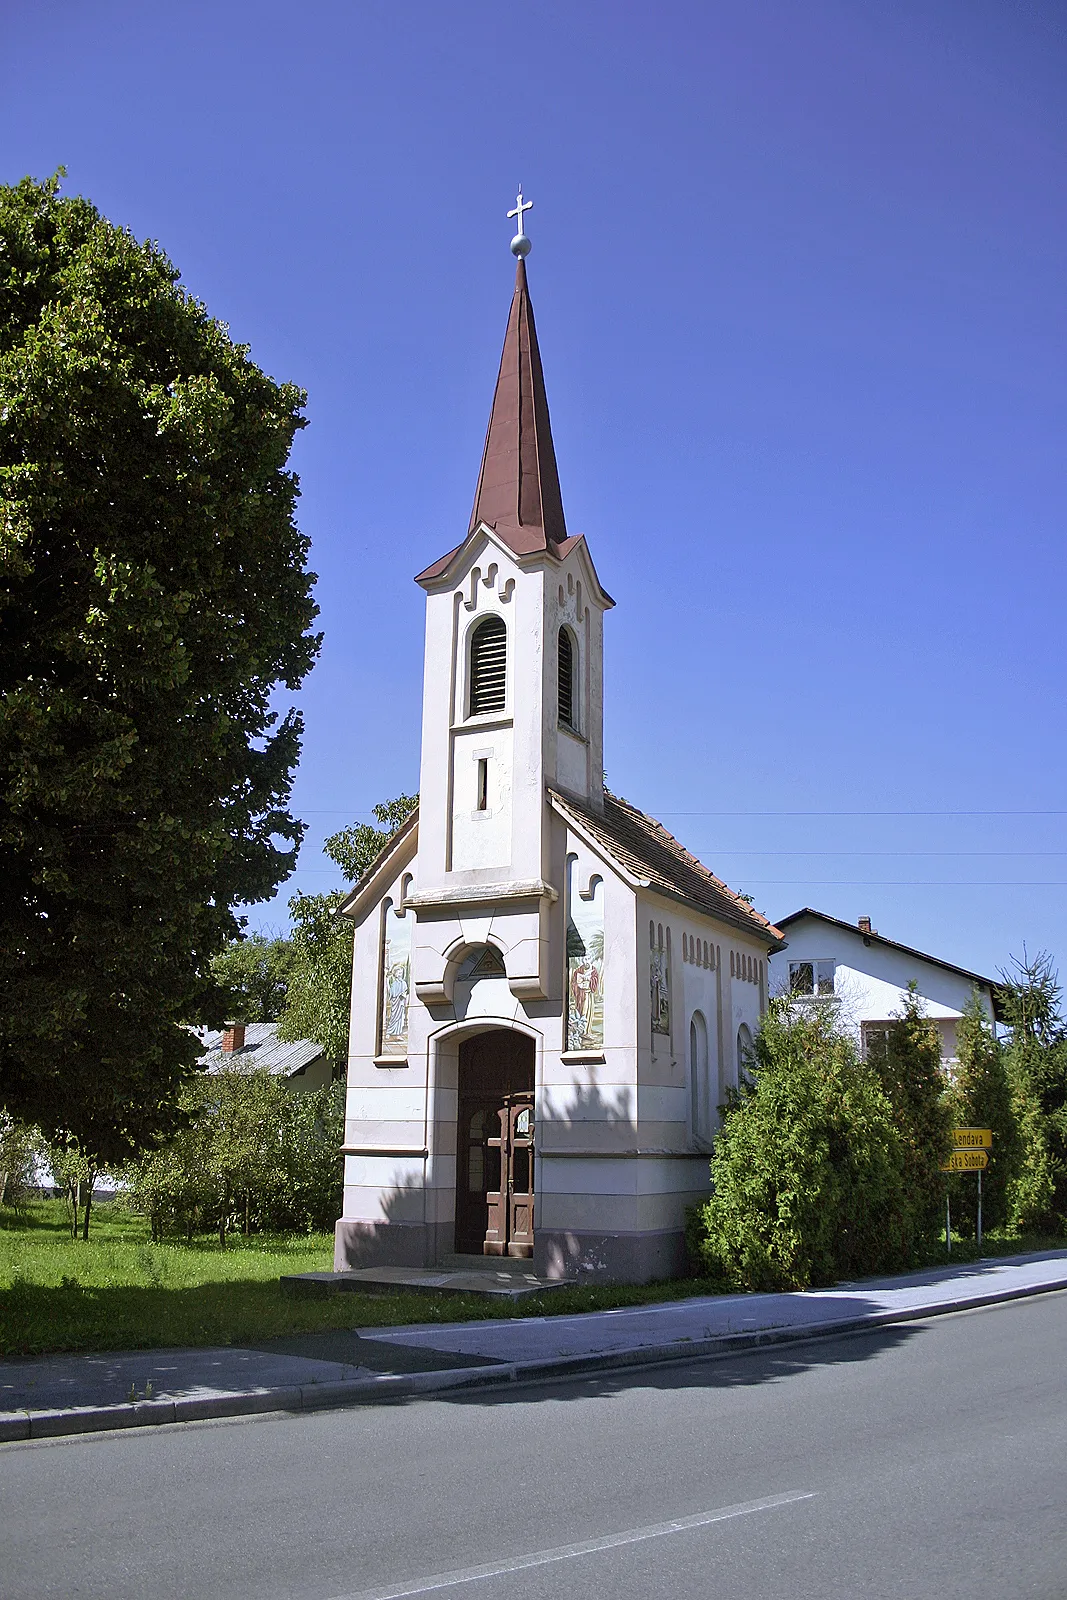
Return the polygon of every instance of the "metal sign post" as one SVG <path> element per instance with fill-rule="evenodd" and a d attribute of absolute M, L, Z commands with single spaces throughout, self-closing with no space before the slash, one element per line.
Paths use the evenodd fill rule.
<path fill-rule="evenodd" d="M 975 1171 L 978 1180 L 977 1199 L 977 1244 L 980 1253 L 982 1242 L 982 1172 L 988 1164 L 988 1153 L 992 1146 L 992 1133 L 990 1129 L 970 1128 L 952 1129 L 954 1145 L 952 1153 L 940 1169 L 947 1173 Z M 951 1215 L 949 1191 L 946 1187 L 946 1244 L 947 1254 L 951 1255 Z"/>

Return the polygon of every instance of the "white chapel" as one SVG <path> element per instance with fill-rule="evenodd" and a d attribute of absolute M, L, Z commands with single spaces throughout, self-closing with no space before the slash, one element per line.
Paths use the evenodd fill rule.
<path fill-rule="evenodd" d="M 348 896 L 341 910 L 355 923 L 343 1214 L 336 1225 L 336 1270 L 386 1264 L 432 1266 L 470 1255 L 530 1258 L 538 1275 L 642 1281 L 682 1269 L 684 1208 L 708 1190 L 711 1141 L 728 1084 L 735 1083 L 767 999 L 767 958 L 784 945 L 779 931 L 681 846 L 658 822 L 604 789 L 602 623 L 612 606 L 585 538 L 567 530 L 527 277 L 521 209 L 516 280 L 469 529 L 459 545 L 418 574 L 427 599 L 419 807 Z"/>

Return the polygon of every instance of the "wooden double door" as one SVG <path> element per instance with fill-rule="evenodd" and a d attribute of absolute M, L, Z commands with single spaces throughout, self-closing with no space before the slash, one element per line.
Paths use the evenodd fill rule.
<path fill-rule="evenodd" d="M 534 1237 L 534 1044 L 527 1036 L 497 1028 L 460 1043 L 455 1251 L 459 1252 L 523 1258 L 532 1257 Z"/>

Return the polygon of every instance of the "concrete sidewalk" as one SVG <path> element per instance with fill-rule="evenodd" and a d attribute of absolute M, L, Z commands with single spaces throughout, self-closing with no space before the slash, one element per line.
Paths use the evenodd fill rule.
<path fill-rule="evenodd" d="M 0 1443 L 115 1428 L 274 1411 L 296 1411 L 394 1399 L 461 1386 L 472 1387 L 720 1355 L 758 1346 L 840 1333 L 1067 1289 L 1067 1250 L 1003 1258 L 807 1292 L 696 1298 L 580 1315 L 330 1332 L 269 1341 L 254 1349 L 159 1350 L 45 1357 L 0 1363 Z"/>

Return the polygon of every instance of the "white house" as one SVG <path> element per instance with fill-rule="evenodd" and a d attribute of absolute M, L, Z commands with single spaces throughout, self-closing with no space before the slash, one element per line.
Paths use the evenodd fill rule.
<path fill-rule="evenodd" d="M 418 575 L 427 600 L 419 807 L 344 902 L 355 931 L 343 1214 L 337 1224 L 335 1265 L 438 1264 L 458 1253 L 528 1257 L 546 1277 L 586 1274 L 631 1281 L 669 1274 L 683 1263 L 683 1210 L 709 1186 L 708 1154 L 718 1106 L 767 1001 L 767 956 L 781 945 L 778 930 L 683 849 L 657 822 L 604 789 L 602 755 L 602 618 L 611 605 L 584 537 L 567 533 L 524 260 L 520 259 L 473 511 L 463 542 Z"/>
<path fill-rule="evenodd" d="M 991 1021 L 1000 1016 L 995 981 L 880 935 L 867 916 L 852 924 L 807 907 L 781 920 L 780 926 L 788 946 L 771 960 L 771 992 L 807 996 L 836 997 L 842 1017 L 866 1055 L 869 1046 L 884 1037 L 893 1016 L 900 1013 L 910 983 L 914 980 L 929 1016 L 938 1026 L 943 1064 L 950 1069 L 957 1056 L 956 1025 L 975 988 Z"/>

